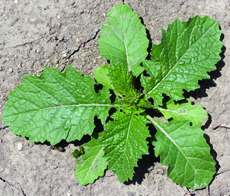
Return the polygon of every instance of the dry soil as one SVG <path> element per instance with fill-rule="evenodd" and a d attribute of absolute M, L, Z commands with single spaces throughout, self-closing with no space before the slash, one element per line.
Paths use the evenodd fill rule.
<path fill-rule="evenodd" d="M 153 0 L 139 1 L 129 0 L 125 1 L 115 0 L 96 0 L 92 1 L 86 0 L 1 0 L 0 5 L 0 113 L 2 113 L 8 95 L 17 85 L 21 84 L 22 77 L 31 74 L 40 74 L 45 66 L 56 67 L 63 71 L 68 63 L 84 74 L 92 74 L 97 67 L 107 63 L 105 59 L 99 57 L 98 44 L 98 39 L 100 35 L 100 25 L 105 19 L 106 13 L 113 7 L 122 2 L 128 4 L 141 17 L 149 32 L 153 43 L 160 43 L 161 33 L 162 28 L 166 29 L 168 24 L 177 18 L 187 21 L 189 17 L 197 15 L 203 16 L 208 15 L 218 21 L 223 33 L 222 37 L 224 45 L 222 55 L 222 59 L 217 65 L 217 71 L 211 73 L 211 79 L 200 82 L 201 88 L 193 93 L 193 100 L 206 108 L 210 116 L 207 125 L 204 130 L 207 139 L 210 143 L 219 166 L 218 172 L 211 183 L 206 189 L 193 191 L 180 187 L 167 178 L 166 169 L 159 164 L 149 163 L 147 156 L 142 163 L 143 167 L 138 168 L 133 181 L 128 183 L 120 183 L 111 171 L 107 171 L 105 177 L 101 178 L 91 185 L 81 186 L 75 178 L 74 171 L 77 166 L 71 153 L 75 148 L 74 144 L 70 144 L 65 147 L 66 152 L 52 151 L 48 144 L 31 143 L 27 139 L 16 136 L 7 128 L 0 118 L 0 196 L 7 196 L 108 196 L 161 196 L 181 196 L 185 195 L 206 196 L 230 196 L 230 74 L 230 0 Z"/>

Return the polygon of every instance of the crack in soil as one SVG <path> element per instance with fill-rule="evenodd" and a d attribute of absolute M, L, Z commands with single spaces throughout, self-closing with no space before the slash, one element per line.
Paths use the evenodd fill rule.
<path fill-rule="evenodd" d="M 226 169 L 224 170 L 219 172 L 215 175 L 219 175 L 223 173 L 228 172 L 230 171 L 230 169 Z"/>
<path fill-rule="evenodd" d="M 104 178 L 107 177 L 111 177 L 115 176 L 113 173 L 112 175 L 106 176 L 104 176 Z"/>
<path fill-rule="evenodd" d="M 10 182 L 1 177 L 0 176 L 0 180 L 4 182 L 5 183 L 6 183 L 15 188 L 21 192 L 23 196 L 27 196 L 26 195 L 20 184 L 15 182 L 13 183 Z M 18 184 L 19 188 L 16 186 L 14 185 L 17 184 Z"/>
<path fill-rule="evenodd" d="M 18 44 L 14 46 L 11 46 L 5 49 L 14 48 L 15 48 L 27 45 L 39 40 L 43 39 L 46 35 L 42 35 L 44 36 L 41 36 L 36 39 L 29 41 L 28 41 L 24 43 Z"/>
<path fill-rule="evenodd" d="M 9 127 L 10 126 L 3 126 L 5 127 L 0 127 L 0 130 L 3 130 Z"/>
<path fill-rule="evenodd" d="M 230 129 L 230 126 L 225 124 L 220 124 L 222 123 L 215 125 L 213 128 L 214 130 L 220 127 L 228 129 Z"/>
<path fill-rule="evenodd" d="M 96 39 L 97 36 L 100 31 L 100 30 L 101 29 L 97 30 L 94 36 L 86 41 L 81 43 L 76 50 L 75 50 L 66 58 L 69 59 L 73 56 L 73 55 L 79 51 L 81 47 L 83 47 L 88 43 L 93 40 Z"/>

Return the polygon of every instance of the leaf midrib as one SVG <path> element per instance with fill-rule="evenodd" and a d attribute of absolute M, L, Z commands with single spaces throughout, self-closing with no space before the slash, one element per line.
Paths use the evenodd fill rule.
<path fill-rule="evenodd" d="M 124 44 L 126 56 L 127 63 L 128 67 L 128 70 L 130 73 L 131 69 L 129 58 L 128 49 L 126 43 L 126 37 L 123 27 L 123 23 L 122 16 L 120 16 L 121 24 L 122 28 L 122 32 L 124 40 L 123 42 Z M 130 21 L 129 19 L 129 23 L 130 25 Z"/>
<path fill-rule="evenodd" d="M 95 106 L 102 107 L 116 107 L 129 106 L 127 103 L 126 105 L 124 104 L 120 105 L 122 104 L 79 104 L 77 105 L 65 105 L 50 107 L 44 108 L 33 110 L 31 110 L 23 112 L 19 112 L 14 114 L 8 115 L 4 115 L 4 117 L 9 117 L 22 114 L 26 113 L 35 112 L 46 110 L 53 109 L 67 108 L 70 107 L 93 107 L 91 106 L 97 107 Z"/>
<path fill-rule="evenodd" d="M 191 163 L 187 157 L 181 149 L 169 134 L 165 131 L 164 130 L 161 126 L 157 125 L 159 124 L 154 121 L 156 120 L 154 120 L 149 116 L 145 117 L 150 120 L 165 136 L 173 143 L 182 154 L 189 164 L 194 171 L 194 173 L 197 173 L 195 168 L 193 167 Z"/>

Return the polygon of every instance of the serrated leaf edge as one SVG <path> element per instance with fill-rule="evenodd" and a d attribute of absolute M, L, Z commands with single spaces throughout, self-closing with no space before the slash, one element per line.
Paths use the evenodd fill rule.
<path fill-rule="evenodd" d="M 154 119 L 149 116 L 146 116 L 147 119 L 150 120 L 151 123 L 153 123 L 153 125 L 157 127 L 164 135 L 165 133 L 165 135 L 177 148 L 185 158 L 186 160 L 194 171 L 194 173 L 196 173 L 196 169 L 194 169 L 193 165 L 191 163 L 187 158 L 187 157 L 180 148 L 174 141 L 166 131 L 165 132 L 163 128 L 162 130 L 162 127 L 158 125 Z"/>

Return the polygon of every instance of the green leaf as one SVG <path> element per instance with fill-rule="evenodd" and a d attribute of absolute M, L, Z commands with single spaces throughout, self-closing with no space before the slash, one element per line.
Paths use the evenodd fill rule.
<path fill-rule="evenodd" d="M 75 158 L 77 158 L 81 155 L 79 150 L 77 149 L 75 149 L 73 153 L 72 151 L 72 156 Z"/>
<path fill-rule="evenodd" d="M 114 63 L 112 60 L 109 67 L 109 71 L 108 75 L 110 78 L 115 90 L 116 91 L 120 94 L 129 98 L 136 95 L 136 91 L 134 85 L 134 80 L 133 76 L 128 70 L 124 69 L 123 65 L 117 62 L 118 63 Z"/>
<path fill-rule="evenodd" d="M 179 100 L 184 99 L 183 95 L 183 89 L 190 91 L 199 88 L 198 80 L 207 79 L 211 77 L 206 73 L 216 69 L 215 64 L 221 59 L 219 55 L 223 44 L 220 40 L 221 31 L 219 30 L 219 26 L 217 22 L 207 16 L 202 18 L 197 16 L 189 19 L 188 22 L 183 22 L 177 19 L 171 24 L 169 25 L 167 30 L 162 30 L 162 35 L 161 44 L 152 46 L 151 61 L 145 61 L 143 65 L 147 72 L 151 77 L 151 79 L 145 78 L 144 80 L 142 75 L 142 84 L 147 92 L 146 98 L 149 96 L 153 98 L 155 103 L 162 105 L 163 93 L 164 93 L 174 100 L 178 101 Z"/>
<path fill-rule="evenodd" d="M 80 146 L 80 150 L 76 149 L 75 149 L 73 153 L 72 151 L 72 156 L 77 159 L 79 157 L 83 154 L 84 154 L 84 151 L 83 146 Z"/>
<path fill-rule="evenodd" d="M 106 159 L 107 157 L 108 167 L 109 169 L 114 171 L 114 172 L 118 177 L 119 181 L 123 182 L 129 180 L 127 179 L 132 179 L 134 171 L 134 167 L 136 167 L 138 159 L 140 159 L 143 154 L 148 154 L 148 143 L 145 139 L 150 136 L 148 129 L 145 125 L 149 122 L 142 116 L 136 115 L 133 113 L 127 114 L 120 112 L 116 112 L 112 117 L 115 121 L 110 121 L 105 127 L 105 129 L 101 143 L 104 148 L 105 154 Z"/>
<path fill-rule="evenodd" d="M 101 138 L 99 134 L 99 137 L 93 137 L 90 139 L 92 140 L 87 143 L 83 145 L 85 153 L 86 154 L 81 155 L 82 161 L 78 160 L 77 161 L 78 167 L 75 171 L 75 174 L 77 178 L 79 183 L 82 185 L 92 184 L 97 178 L 104 175 L 104 171 L 107 167 L 107 165 L 106 158 L 103 157 L 104 153 L 103 147 L 99 143 Z"/>
<path fill-rule="evenodd" d="M 94 75 L 96 79 L 96 81 L 104 86 L 106 86 L 110 89 L 114 90 L 116 94 L 115 88 L 112 84 L 112 82 L 109 76 L 108 77 L 109 71 L 108 66 L 106 65 L 102 66 L 100 66 L 94 71 Z"/>
<path fill-rule="evenodd" d="M 182 121 L 186 120 L 193 123 L 194 127 L 195 126 L 201 127 L 203 122 L 204 122 L 205 117 L 209 115 L 207 114 L 206 110 L 199 104 L 193 105 L 189 102 L 185 104 L 177 104 L 173 101 L 172 100 L 168 101 L 166 105 L 166 109 L 162 108 L 155 108 L 157 109 L 163 114 L 166 119 L 168 119 L 173 118 L 173 119 L 178 121 Z"/>
<path fill-rule="evenodd" d="M 108 113 L 109 109 L 113 106 L 109 98 L 109 90 L 105 88 L 96 93 L 94 89 L 95 81 L 89 76 L 82 76 L 81 72 L 76 72 L 76 70 L 70 66 L 67 66 L 66 72 L 62 73 L 57 69 L 50 68 L 46 67 L 40 77 L 36 75 L 24 77 L 22 85 L 16 87 L 14 91 L 9 94 L 9 100 L 5 106 L 3 114 L 3 120 L 16 135 L 20 135 L 24 137 L 29 137 L 30 141 L 43 142 L 47 140 L 53 145 L 59 143 L 62 139 L 66 139 L 68 143 L 77 139 L 79 140 L 86 134 L 91 135 L 94 129 L 94 117 L 97 116 L 104 123 L 109 114 Z"/>
<path fill-rule="evenodd" d="M 138 101 L 141 94 L 136 91 L 134 84 L 134 78 L 132 74 L 127 70 L 124 67 L 122 63 L 111 61 L 109 67 L 105 66 L 101 66 L 93 73 L 97 74 L 95 75 L 97 82 L 98 82 L 104 85 L 113 90 L 115 94 L 119 96 L 124 102 L 129 103 L 137 102 Z"/>
<path fill-rule="evenodd" d="M 101 31 L 101 35 L 99 41 L 99 45 L 100 55 L 106 59 L 111 60 L 118 61 L 125 65 L 125 67 L 128 71 L 132 71 L 132 72 L 136 77 L 143 71 L 143 67 L 140 66 L 140 63 L 148 56 L 147 50 L 149 42 L 146 35 L 146 31 L 144 26 L 141 22 L 138 15 L 134 12 L 126 5 L 120 4 L 112 9 L 107 15 L 107 21 L 102 24 Z"/>
<path fill-rule="evenodd" d="M 168 177 L 172 179 L 176 183 L 182 186 L 188 187 L 194 189 L 201 189 L 205 187 L 209 184 L 213 177 L 216 171 L 215 166 L 215 162 L 210 154 L 210 148 L 203 137 L 204 133 L 200 128 L 194 126 L 190 126 L 188 121 L 182 121 L 180 122 L 173 120 L 168 123 L 157 121 L 148 116 L 148 118 L 156 128 L 157 130 L 155 137 L 157 141 L 153 142 L 156 157 L 160 155 L 161 163 L 164 165 L 168 166 Z"/>
<path fill-rule="evenodd" d="M 109 71 L 108 76 L 110 77 L 112 85 L 113 85 L 114 89 L 114 90 L 119 96 L 124 103 L 130 103 L 130 104 L 138 102 L 139 98 L 140 98 L 141 94 L 136 91 L 134 84 L 134 78 L 132 74 L 125 69 L 124 68 L 120 63 L 111 61 L 109 68 L 108 67 Z"/>

